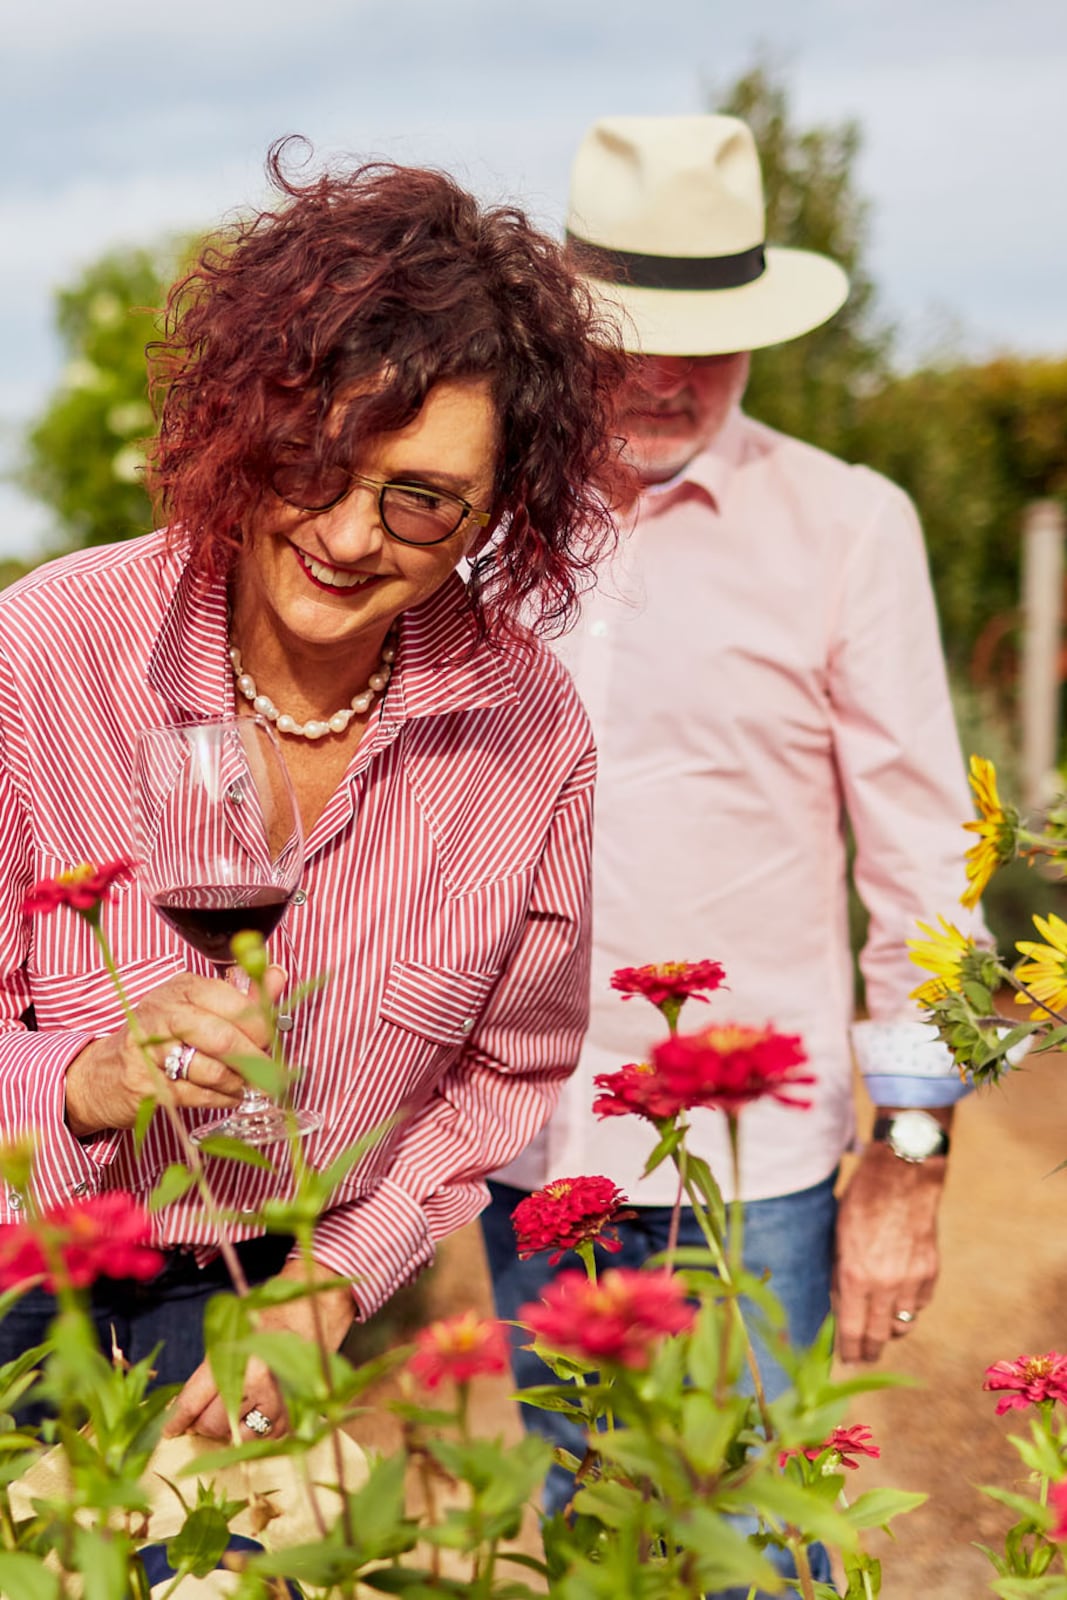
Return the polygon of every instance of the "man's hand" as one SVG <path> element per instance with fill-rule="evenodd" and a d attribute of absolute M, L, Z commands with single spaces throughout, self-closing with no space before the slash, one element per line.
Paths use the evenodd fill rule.
<path fill-rule="evenodd" d="M 311 1343 L 321 1336 L 328 1350 L 338 1350 L 355 1316 L 355 1303 L 348 1283 L 324 1269 L 316 1268 L 316 1279 L 325 1286 L 318 1294 L 260 1310 L 257 1320 L 262 1330 L 294 1332 Z M 222 1441 L 231 1439 L 229 1424 L 207 1360 L 194 1371 L 175 1401 L 164 1430 L 167 1437 L 189 1431 Z M 288 1431 L 288 1419 L 281 1393 L 270 1370 L 256 1357 L 247 1364 L 240 1414 L 242 1419 L 252 1410 L 258 1410 L 270 1423 L 269 1437 L 280 1437 Z M 278 1277 L 301 1284 L 306 1283 L 306 1265 L 296 1261 L 288 1263 Z M 242 1440 L 265 1436 L 245 1426 L 242 1420 L 239 1433 Z"/>
<path fill-rule="evenodd" d="M 876 1361 L 887 1341 L 907 1332 L 915 1315 L 930 1302 L 938 1274 L 937 1216 L 947 1167 L 947 1157 L 933 1157 L 922 1163 L 910 1163 L 897 1156 L 883 1142 L 868 1145 L 841 1199 L 837 1226 L 833 1289 L 838 1354 L 846 1361 Z M 900 1321 L 897 1313 L 909 1314 Z"/>

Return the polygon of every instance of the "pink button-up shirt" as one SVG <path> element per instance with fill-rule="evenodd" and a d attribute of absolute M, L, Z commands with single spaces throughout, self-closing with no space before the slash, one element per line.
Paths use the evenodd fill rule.
<path fill-rule="evenodd" d="M 562 667 L 545 651 L 520 659 L 476 644 L 455 576 L 427 602 L 403 616 L 394 677 L 346 774 L 309 836 L 303 890 L 269 947 L 294 984 L 328 974 L 328 981 L 296 1008 L 288 1055 L 304 1069 L 296 1099 L 321 1111 L 325 1126 L 306 1141 L 309 1162 L 320 1168 L 403 1107 L 405 1118 L 343 1178 L 317 1230 L 316 1255 L 328 1268 L 359 1278 L 354 1294 L 367 1315 L 430 1259 L 437 1239 L 475 1216 L 484 1202 L 483 1173 L 511 1157 L 540 1129 L 576 1059 L 588 1005 L 588 887 L 594 754 L 587 720 Z M 28 920 L 20 910 L 30 884 L 78 864 L 131 854 L 129 795 L 134 733 L 140 726 L 234 712 L 224 586 L 198 593 L 179 555 L 156 536 L 76 555 L 40 569 L 0 597 L 0 1133 L 34 1129 L 39 1149 L 37 1188 L 42 1205 L 108 1187 L 145 1195 L 180 1150 L 165 1118 L 155 1118 L 139 1156 L 127 1131 L 80 1143 L 64 1125 L 64 1070 L 89 1041 L 122 1025 L 121 1009 L 88 925 L 68 910 Z M 212 971 L 154 912 L 134 881 L 113 891 L 102 917 L 132 1002 L 181 969 Z M 285 1155 L 274 1148 L 275 1172 L 210 1158 L 210 1177 L 223 1206 L 247 1214 L 286 1188 Z M 192 1193 L 158 1213 L 159 1242 L 209 1247 L 214 1239 Z M 18 1197 L 0 1188 L 0 1220 L 16 1219 Z M 37 1032 L 19 1020 L 32 1004 Z"/>
<path fill-rule="evenodd" d="M 646 1057 L 664 1026 L 644 999 L 623 1000 L 608 987 L 613 969 L 651 962 L 713 958 L 725 964 L 729 989 L 683 1011 L 683 1031 L 715 1019 L 765 1024 L 801 1034 L 818 1082 L 809 1112 L 760 1103 L 742 1114 L 743 1195 L 752 1199 L 788 1193 L 821 1181 L 832 1171 L 853 1132 L 849 1030 L 853 989 L 846 910 L 846 812 L 857 840 L 856 881 L 872 917 L 862 961 L 871 1016 L 890 1025 L 905 1017 L 902 1044 L 924 1034 L 908 995 L 920 979 L 904 947 L 918 917 L 958 916 L 969 802 L 947 688 L 921 533 L 910 501 L 886 480 L 770 430 L 737 413 L 717 441 L 670 486 L 643 495 L 637 521 L 561 649 L 593 722 L 599 762 L 595 840 L 592 1020 L 580 1064 L 548 1129 L 502 1177 L 525 1188 L 584 1172 L 611 1175 L 637 1203 L 672 1203 L 677 1182 L 669 1163 L 640 1181 L 655 1133 L 636 1117 L 597 1123 L 592 1116 L 593 1076 Z M 707 1112 L 695 1117 L 694 1145 L 730 1189 L 725 1118 Z M 946 1058 L 929 1069 L 946 1074 L 959 1092 Z"/>

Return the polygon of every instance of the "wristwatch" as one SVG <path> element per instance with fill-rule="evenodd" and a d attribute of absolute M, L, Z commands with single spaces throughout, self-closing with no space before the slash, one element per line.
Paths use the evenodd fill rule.
<path fill-rule="evenodd" d="M 947 1155 L 950 1141 L 947 1132 L 937 1119 L 928 1112 L 918 1109 L 900 1111 L 893 1116 L 881 1116 L 875 1121 L 872 1133 L 872 1140 L 886 1143 L 896 1156 L 910 1163 L 922 1163 L 932 1157 Z"/>

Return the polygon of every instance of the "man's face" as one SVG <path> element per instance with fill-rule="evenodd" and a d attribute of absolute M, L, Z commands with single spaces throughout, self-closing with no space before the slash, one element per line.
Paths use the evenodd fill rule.
<path fill-rule="evenodd" d="M 697 357 L 632 356 L 622 404 L 622 428 L 626 438 L 625 456 L 646 484 L 668 481 L 713 440 L 723 426 L 732 407 L 740 401 L 747 382 L 750 360 L 748 351 L 729 354 Z"/>

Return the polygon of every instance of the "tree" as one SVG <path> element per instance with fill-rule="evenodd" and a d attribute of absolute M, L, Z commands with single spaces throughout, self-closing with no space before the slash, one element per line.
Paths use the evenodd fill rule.
<path fill-rule="evenodd" d="M 56 547 L 73 548 L 110 542 L 144 533 L 152 526 L 151 506 L 142 484 L 143 442 L 155 429 L 148 398 L 144 346 L 159 334 L 157 312 L 183 255 L 175 243 L 154 249 L 139 248 L 112 252 L 94 262 L 73 286 L 58 291 L 56 321 L 67 359 L 60 386 L 27 432 L 24 462 L 16 477 L 21 487 L 53 508 L 57 518 Z"/>
<path fill-rule="evenodd" d="M 864 402 L 858 436 L 863 457 L 900 483 L 914 498 L 922 513 L 949 656 L 960 666 L 970 666 L 976 647 L 993 619 L 1009 619 L 1019 605 L 1021 519 L 1028 500 L 1067 495 L 1067 359 L 1007 358 L 927 368 L 900 377 Z"/>
<path fill-rule="evenodd" d="M 862 139 L 856 122 L 799 129 L 793 123 L 786 85 L 765 60 L 725 89 L 714 109 L 739 117 L 751 128 L 761 157 L 769 244 L 821 252 L 839 263 L 849 275 L 851 287 L 845 306 L 824 326 L 802 338 L 755 354 L 745 408 L 771 425 L 843 456 L 851 456 L 861 400 L 889 379 L 890 330 L 877 319 L 874 285 L 866 265 L 869 205 L 855 186 L 854 165 Z"/>

